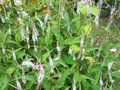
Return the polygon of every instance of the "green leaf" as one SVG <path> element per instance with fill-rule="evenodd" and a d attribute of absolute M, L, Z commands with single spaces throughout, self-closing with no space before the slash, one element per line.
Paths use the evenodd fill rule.
<path fill-rule="evenodd" d="M 52 29 L 52 31 L 54 35 L 59 42 L 60 39 L 60 30 L 56 29 Z"/>
<path fill-rule="evenodd" d="M 81 51 L 80 50 L 80 46 L 74 44 L 70 46 L 70 49 L 75 52 Z"/>
<path fill-rule="evenodd" d="M 24 57 L 25 55 L 25 50 L 20 50 L 16 52 L 17 58 L 19 59 Z"/>
<path fill-rule="evenodd" d="M 87 24 L 89 25 L 84 26 L 84 35 L 87 36 L 88 36 L 92 29 L 92 25 L 91 24 Z"/>
<path fill-rule="evenodd" d="M 36 79 L 34 75 L 26 75 L 26 80 L 30 81 L 34 83 L 36 83 Z"/>
<path fill-rule="evenodd" d="M 26 88 L 28 90 L 30 90 L 32 86 L 34 83 L 32 82 L 27 82 L 26 85 L 25 89 Z"/>
<path fill-rule="evenodd" d="M 50 52 L 46 52 L 46 53 L 42 55 L 42 60 L 45 61 L 46 61 L 46 60 L 48 57 Z"/>
<path fill-rule="evenodd" d="M 77 70 L 74 74 L 73 78 L 77 81 L 75 82 L 79 81 L 77 82 L 81 81 L 79 77 L 80 75 L 79 71 Z"/>
<path fill-rule="evenodd" d="M 93 81 L 95 80 L 85 75 L 81 75 L 79 76 L 80 80 L 88 79 L 89 80 Z"/>
<path fill-rule="evenodd" d="M 74 60 L 73 59 L 73 58 L 69 56 L 65 55 L 63 57 L 64 62 L 68 65 L 73 65 L 77 62 Z"/>
<path fill-rule="evenodd" d="M 63 90 L 70 90 L 70 88 L 71 86 L 68 87 Z"/>
<path fill-rule="evenodd" d="M 15 41 L 19 42 L 19 44 L 22 40 L 21 34 L 21 30 L 14 30 L 15 36 Z"/>
<path fill-rule="evenodd" d="M 11 75 L 16 69 L 15 67 L 9 67 L 6 71 L 7 74 Z"/>
<path fill-rule="evenodd" d="M 84 89 L 85 90 L 90 90 L 90 84 L 88 80 L 83 80 L 81 83 Z"/>
<path fill-rule="evenodd" d="M 75 64 L 72 68 L 68 69 L 64 69 L 61 75 L 57 81 L 56 83 L 56 87 L 57 89 L 63 87 L 65 83 L 65 81 L 69 75 L 72 75 L 70 74 L 74 73 L 75 69 L 74 68 Z"/>
<path fill-rule="evenodd" d="M 81 14 L 86 15 L 87 15 L 87 5 L 81 5 L 80 1 L 79 3 L 78 1 L 78 6 L 80 10 Z M 98 10 L 97 6 L 90 6 L 90 13 L 95 16 L 97 16 L 99 12 L 99 8 Z"/>
<path fill-rule="evenodd" d="M 50 37 L 51 39 L 50 35 L 51 37 L 51 31 L 49 27 L 48 28 L 46 32 L 45 39 L 45 44 L 48 46 L 50 43 Z"/>
<path fill-rule="evenodd" d="M 92 86 L 91 84 L 92 90 L 99 90 L 100 86 L 95 84 L 93 84 Z M 105 90 L 107 90 L 106 88 Z M 108 90 L 110 90 L 109 88 Z M 114 89 L 113 88 L 113 90 L 114 90 Z"/>
<path fill-rule="evenodd" d="M 46 79 L 44 79 L 42 83 L 42 85 L 44 89 L 45 90 L 50 90 L 50 84 L 48 80 Z"/>
<path fill-rule="evenodd" d="M 3 74 L 4 72 L 4 64 L 0 65 L 0 74 Z"/>
<path fill-rule="evenodd" d="M 91 14 L 94 14 L 92 15 L 97 16 L 99 12 L 99 8 L 98 10 L 97 6 L 91 6 Z"/>
<path fill-rule="evenodd" d="M 64 67 L 68 67 L 62 60 L 58 60 L 57 62 L 56 60 L 56 67 L 58 65 L 62 65 Z"/>
<path fill-rule="evenodd" d="M 7 44 L 13 45 L 19 47 L 23 47 L 20 45 L 21 44 L 17 42 L 12 40 L 8 40 L 10 41 L 7 41 Z"/>
<path fill-rule="evenodd" d="M 78 2 L 78 7 L 80 11 L 81 14 L 86 15 L 87 15 L 87 5 L 82 5 L 80 4 L 82 3 Z"/>
<path fill-rule="evenodd" d="M 98 73 L 97 73 L 93 82 L 93 84 L 97 84 L 99 82 L 99 78 L 101 73 L 101 69 L 99 69 Z"/>
<path fill-rule="evenodd" d="M 2 75 L 0 78 L 0 90 L 6 90 L 6 88 L 8 84 L 9 80 L 6 75 Z"/>
<path fill-rule="evenodd" d="M 73 44 L 80 43 L 80 37 L 71 37 L 73 38 L 69 38 L 63 41 L 65 42 L 62 43 L 67 44 Z"/>
<path fill-rule="evenodd" d="M 8 37 L 8 32 L 4 33 L 6 32 L 2 33 L 4 32 L 0 33 L 0 44 L 1 42 L 4 46 L 6 44 Z"/>
<path fill-rule="evenodd" d="M 66 24 L 69 24 L 69 16 L 67 12 L 65 12 L 64 15 L 64 19 Z"/>

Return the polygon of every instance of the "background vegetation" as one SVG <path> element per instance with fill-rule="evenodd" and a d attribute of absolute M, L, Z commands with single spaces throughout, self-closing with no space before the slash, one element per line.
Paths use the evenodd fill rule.
<path fill-rule="evenodd" d="M 119 90 L 120 88 L 120 29 L 120 8 L 119 1 L 115 0 L 104 0 L 102 3 L 102 0 L 99 0 L 95 2 L 91 0 L 89 2 L 82 0 L 77 2 L 70 0 L 9 0 L 0 0 L 0 90 Z"/>

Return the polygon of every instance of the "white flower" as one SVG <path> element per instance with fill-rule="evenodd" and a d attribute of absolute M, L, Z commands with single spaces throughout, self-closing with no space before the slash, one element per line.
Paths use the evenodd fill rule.
<path fill-rule="evenodd" d="M 108 73 L 109 79 L 111 83 L 114 83 L 114 79 L 113 81 L 111 73 L 109 70 Z"/>
<path fill-rule="evenodd" d="M 117 50 L 116 48 L 112 48 L 111 50 L 110 48 L 110 52 L 114 53 L 118 51 Z"/>
<path fill-rule="evenodd" d="M 29 17 L 27 13 L 28 12 L 22 11 L 21 10 L 21 15 L 22 13 L 23 17 Z"/>
<path fill-rule="evenodd" d="M 113 83 L 114 81 L 112 78 L 111 72 L 110 71 L 114 62 L 115 61 L 113 61 L 109 63 L 108 66 L 108 74 L 110 82 Z"/>
<path fill-rule="evenodd" d="M 53 67 L 53 60 L 50 56 L 49 58 L 50 62 L 50 66 Z"/>
<path fill-rule="evenodd" d="M 77 90 L 76 87 L 76 80 L 74 78 L 73 85 L 73 90 Z"/>
<path fill-rule="evenodd" d="M 39 34 L 34 24 L 33 26 L 32 35 L 32 39 L 34 43 L 38 40 L 38 36 Z"/>
<path fill-rule="evenodd" d="M 23 30 L 24 25 L 23 20 L 21 18 L 17 18 L 18 21 L 21 29 L 21 36 L 24 41 L 26 39 L 25 35 L 26 37 L 26 33 L 24 29 Z"/>
<path fill-rule="evenodd" d="M 101 88 L 103 85 L 102 74 L 100 77 L 100 81 L 99 81 Z"/>
<path fill-rule="evenodd" d="M 20 82 L 19 83 L 18 79 L 16 75 L 16 80 L 17 90 L 22 90 L 22 88 Z"/>
<path fill-rule="evenodd" d="M 25 65 L 29 67 L 34 67 L 34 64 L 28 60 L 25 61 L 24 62 L 23 60 L 22 65 Z"/>
<path fill-rule="evenodd" d="M 22 40 L 25 40 L 26 39 L 25 35 L 25 31 L 21 28 L 21 34 Z"/>
<path fill-rule="evenodd" d="M 73 60 L 76 60 L 75 52 L 72 53 Z"/>
<path fill-rule="evenodd" d="M 34 51 L 37 52 L 38 51 L 36 45 L 34 43 Z"/>
<path fill-rule="evenodd" d="M 48 56 L 51 68 L 51 73 L 54 73 L 54 67 L 53 60 L 49 54 L 49 58 Z"/>
<path fill-rule="evenodd" d="M 75 52 L 73 51 L 71 47 L 70 46 L 68 53 L 69 54 L 73 57 L 73 60 L 76 60 Z"/>
<path fill-rule="evenodd" d="M 25 85 L 26 81 L 26 78 L 23 66 L 19 68 L 22 70 L 22 81 Z"/>
<path fill-rule="evenodd" d="M 42 65 L 41 64 L 35 65 L 34 63 L 30 62 L 30 59 L 26 59 L 28 60 L 22 62 L 22 67 L 23 65 L 27 65 L 27 66 L 37 70 L 38 72 L 38 81 L 37 79 L 38 83 L 38 84 L 36 88 L 38 90 L 40 85 L 41 85 L 42 82 L 44 78 L 44 69 Z M 25 79 L 24 71 L 23 72 L 23 79 Z M 24 70 L 23 68 L 21 69 Z M 18 84 L 19 86 L 19 83 Z"/>
<path fill-rule="evenodd" d="M 40 64 L 39 64 L 37 69 L 38 71 L 38 81 L 37 90 L 39 89 L 39 87 L 41 84 L 44 78 L 44 70 L 42 65 Z"/>
<path fill-rule="evenodd" d="M 8 32 L 10 36 L 11 34 L 11 27 L 9 23 L 9 27 Z"/>
<path fill-rule="evenodd" d="M 16 55 L 14 49 L 12 47 L 12 50 L 13 60 L 16 60 Z"/>
<path fill-rule="evenodd" d="M 29 39 L 29 28 L 27 24 L 26 29 L 26 35 L 25 39 L 26 37 L 26 43 L 27 41 L 28 48 L 30 48 Z"/>
<path fill-rule="evenodd" d="M 56 48 L 59 53 L 61 50 L 59 44 L 57 42 L 57 47 Z"/>
<path fill-rule="evenodd" d="M 14 0 L 14 4 L 17 6 L 21 6 L 22 4 L 22 0 Z"/>
<path fill-rule="evenodd" d="M 45 23 L 46 24 L 49 19 L 49 14 L 48 13 L 46 14 L 44 19 Z"/>
<path fill-rule="evenodd" d="M 99 15 L 96 15 L 96 16 L 94 21 L 97 28 L 99 25 Z"/>
<path fill-rule="evenodd" d="M 86 5 L 86 0 L 81 0 L 80 3 L 84 5 L 85 3 Z"/>
<path fill-rule="evenodd" d="M 50 7 L 53 8 L 55 7 L 53 5 L 51 1 L 50 3 Z"/>
<path fill-rule="evenodd" d="M 2 53 L 5 54 L 5 49 L 2 45 Z"/>
<path fill-rule="evenodd" d="M 80 46 L 83 47 L 84 45 L 84 38 L 82 37 L 80 41 Z"/>
<path fill-rule="evenodd" d="M 57 55 L 56 60 L 60 59 L 61 54 L 61 50 L 59 45 L 57 41 L 57 48 L 56 46 L 57 51 Z"/>
<path fill-rule="evenodd" d="M 21 18 L 17 18 L 18 21 L 20 25 L 24 25 L 23 20 Z"/>
<path fill-rule="evenodd" d="M 73 51 L 72 48 L 69 48 L 68 54 L 72 55 Z"/>
<path fill-rule="evenodd" d="M 112 62 L 108 64 L 108 70 L 110 71 L 114 62 L 113 60 Z"/>

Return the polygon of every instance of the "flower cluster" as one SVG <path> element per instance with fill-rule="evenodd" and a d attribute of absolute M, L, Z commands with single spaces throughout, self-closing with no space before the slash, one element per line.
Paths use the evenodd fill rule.
<path fill-rule="evenodd" d="M 109 63 L 108 66 L 108 71 L 109 79 L 111 83 L 114 83 L 114 80 L 112 78 L 111 71 L 110 73 L 113 63 L 115 62 L 113 61 Z"/>
<path fill-rule="evenodd" d="M 33 69 L 37 70 L 38 74 L 38 78 L 37 81 L 38 83 L 36 89 L 38 90 L 40 85 L 41 85 L 42 82 L 44 78 L 44 69 L 41 63 L 40 64 L 36 64 L 36 65 L 30 61 L 30 59 L 27 60 L 22 62 L 22 67 L 25 66 L 31 67 Z M 24 75 L 23 73 L 23 77 L 26 77 Z"/>
<path fill-rule="evenodd" d="M 17 6 L 21 6 L 22 4 L 22 0 L 14 0 L 14 4 Z"/>
<path fill-rule="evenodd" d="M 39 34 L 35 26 L 36 25 L 33 25 L 32 32 L 32 38 L 34 46 L 34 51 L 38 52 L 37 51 L 37 48 L 35 43 L 37 42 Z"/>

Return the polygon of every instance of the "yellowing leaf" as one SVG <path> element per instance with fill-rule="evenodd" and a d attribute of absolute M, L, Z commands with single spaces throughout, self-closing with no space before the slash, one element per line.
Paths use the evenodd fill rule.
<path fill-rule="evenodd" d="M 73 38 L 69 38 L 65 40 L 64 39 L 64 44 L 73 44 L 80 43 L 80 37 L 71 37 Z"/>
<path fill-rule="evenodd" d="M 90 64 L 93 64 L 95 62 L 93 58 L 94 57 L 85 57 L 85 59 L 89 61 Z"/>
<path fill-rule="evenodd" d="M 88 36 L 88 35 L 91 31 L 92 30 L 92 26 L 93 25 L 89 24 L 85 26 L 84 29 L 84 35 L 87 36 Z"/>
<path fill-rule="evenodd" d="M 80 47 L 74 44 L 75 45 L 71 45 L 70 47 L 72 51 L 76 52 L 80 51 Z"/>
<path fill-rule="evenodd" d="M 78 6 L 79 9 L 81 14 L 86 15 L 87 15 L 88 11 L 87 13 L 88 9 L 87 11 L 88 8 L 86 4 L 84 5 L 82 5 L 79 1 Z M 93 5 L 95 6 L 90 6 L 90 13 L 95 16 L 98 15 L 99 11 L 100 10 L 96 7 L 98 6 Z"/>
<path fill-rule="evenodd" d="M 79 1 L 78 3 L 78 7 L 80 11 L 81 14 L 86 15 L 87 15 L 87 5 L 82 5 Z"/>
<path fill-rule="evenodd" d="M 98 10 L 97 6 L 91 6 L 91 14 L 94 14 L 92 15 L 97 16 L 99 12 L 99 8 Z"/>
<path fill-rule="evenodd" d="M 2 8 L 0 8 L 0 13 L 2 10 Z"/>

